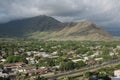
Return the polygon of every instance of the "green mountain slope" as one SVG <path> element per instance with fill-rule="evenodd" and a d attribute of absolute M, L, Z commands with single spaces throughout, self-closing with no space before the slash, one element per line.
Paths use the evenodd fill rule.
<path fill-rule="evenodd" d="M 48 31 L 53 30 L 51 31 L 56 30 L 63 25 L 62 24 L 62 23 L 55 19 L 51 17 L 47 16 L 43 16 L 45 15 L 41 16 L 38 16 L 30 18 L 23 19 L 11 21 L 7 23 L 0 24 L 0 36 L 3 37 L 22 37 L 29 33 L 35 32 L 38 31 Z"/>

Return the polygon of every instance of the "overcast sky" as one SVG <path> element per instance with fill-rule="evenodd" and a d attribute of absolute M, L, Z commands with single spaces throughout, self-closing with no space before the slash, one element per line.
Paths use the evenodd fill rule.
<path fill-rule="evenodd" d="M 120 24 L 120 0 L 0 0 L 0 22 L 4 22 L 17 19 L 28 17 L 31 17 L 39 15 L 45 15 L 52 16 L 61 21 L 65 22 L 72 21 L 89 21 L 94 22 L 101 25 L 105 25 L 103 26 L 110 24 L 108 25 L 119 26 Z"/>

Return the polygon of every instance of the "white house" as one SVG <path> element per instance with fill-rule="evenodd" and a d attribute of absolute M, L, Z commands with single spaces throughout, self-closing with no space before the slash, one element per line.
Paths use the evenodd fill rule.
<path fill-rule="evenodd" d="M 5 60 L 7 59 L 1 59 L 0 61 L 3 62 L 7 61 Z"/>
<path fill-rule="evenodd" d="M 120 80 L 120 70 L 115 70 L 114 72 L 114 76 L 116 77 L 112 77 L 111 80 Z"/>
<path fill-rule="evenodd" d="M 116 77 L 120 77 L 120 70 L 115 70 L 114 73 L 115 78 Z"/>
<path fill-rule="evenodd" d="M 117 49 L 120 49 L 120 46 L 118 44 Z"/>
<path fill-rule="evenodd" d="M 75 63 L 79 61 L 83 61 L 83 59 L 77 59 L 75 60 L 71 60 Z"/>
<path fill-rule="evenodd" d="M 95 58 L 95 61 L 99 61 L 103 60 L 103 58 Z"/>

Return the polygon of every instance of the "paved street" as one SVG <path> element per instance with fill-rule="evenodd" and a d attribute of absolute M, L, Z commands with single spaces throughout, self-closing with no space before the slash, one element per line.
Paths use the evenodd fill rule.
<path fill-rule="evenodd" d="M 78 73 L 80 74 L 80 73 L 82 74 L 78 76 L 82 76 L 83 74 L 82 73 L 92 70 L 95 70 L 103 67 L 108 66 L 112 64 L 115 64 L 120 63 L 120 59 L 116 59 L 118 60 L 113 60 L 108 62 L 104 62 L 103 64 L 95 66 L 89 67 L 85 69 L 81 70 L 75 70 L 66 72 L 53 75 L 49 76 L 46 76 L 46 78 L 53 80 L 59 78 L 60 77 L 67 76 Z"/>

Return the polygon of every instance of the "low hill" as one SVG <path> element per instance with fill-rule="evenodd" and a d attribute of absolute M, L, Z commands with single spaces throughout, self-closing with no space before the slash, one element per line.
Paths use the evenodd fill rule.
<path fill-rule="evenodd" d="M 30 38 L 39 39 L 54 40 L 85 40 L 100 41 L 107 41 L 112 40 L 112 37 L 109 33 L 102 29 L 98 27 L 93 23 L 89 22 L 78 22 L 80 23 L 75 23 L 71 25 L 66 25 L 62 30 L 56 31 L 46 31 L 48 32 L 44 31 L 41 32 L 37 31 L 39 32 L 34 32 L 33 34 L 28 37 Z"/>
<path fill-rule="evenodd" d="M 0 36 L 1 38 L 8 37 L 17 37 L 24 38 L 22 37 L 36 39 L 53 40 L 87 40 L 98 41 L 102 41 L 100 40 L 105 41 L 112 40 L 112 36 L 106 31 L 102 29 L 95 24 L 91 22 L 83 22 L 73 23 L 75 22 L 71 23 L 63 23 L 51 17 L 47 16 L 39 16 L 35 17 L 25 19 L 17 20 L 16 20 L 6 23 L 4 23 L 0 24 Z"/>

